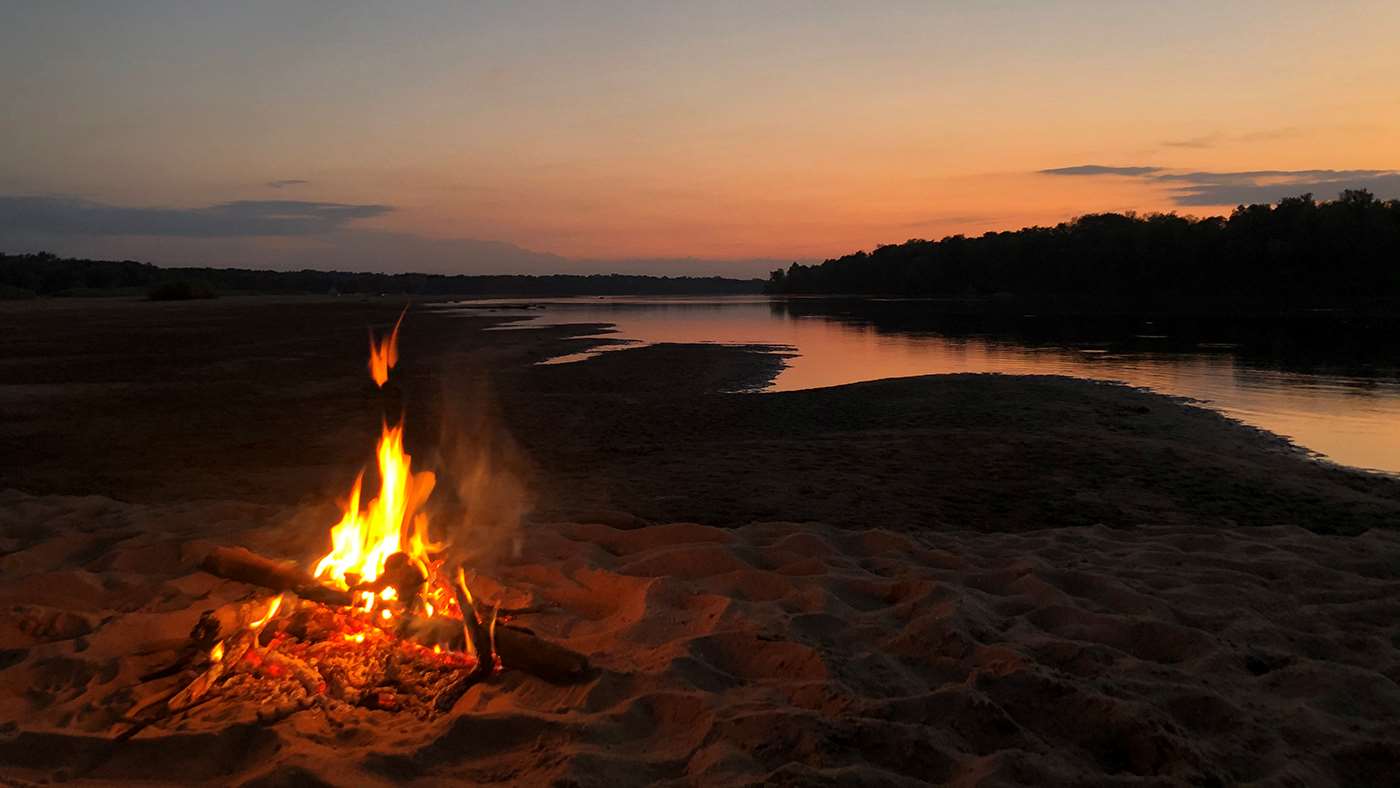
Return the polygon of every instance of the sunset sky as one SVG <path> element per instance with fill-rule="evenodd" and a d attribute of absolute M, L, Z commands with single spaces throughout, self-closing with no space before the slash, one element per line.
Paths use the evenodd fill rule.
<path fill-rule="evenodd" d="M 1020 227 L 1102 210 L 1227 212 L 1235 203 L 1361 186 L 1389 198 L 1400 192 L 1400 2 L 1011 2 L 919 3 L 403 2 L 8 2 L 1 34 L 0 251 L 37 251 L 191 264 L 460 272 L 626 271 L 754 275 L 787 261 L 820 259 L 904 239 Z"/>

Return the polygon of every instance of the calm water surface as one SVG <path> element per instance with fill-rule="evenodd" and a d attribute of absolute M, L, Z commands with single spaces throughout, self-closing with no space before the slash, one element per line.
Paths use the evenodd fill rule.
<path fill-rule="evenodd" d="M 1131 334 L 1070 341 L 970 332 L 961 327 L 956 335 L 927 329 L 921 320 L 909 318 L 911 306 L 864 301 L 852 309 L 850 301 L 827 304 L 752 297 L 650 299 L 620 297 L 531 300 L 534 309 L 500 309 L 500 313 L 522 318 L 508 329 L 575 323 L 607 323 L 615 328 L 598 336 L 627 342 L 552 360 L 556 363 L 584 363 L 599 351 L 662 342 L 785 345 L 795 352 L 768 390 L 787 391 L 893 377 L 942 373 L 983 372 L 1014 374 L 1051 374 L 1119 381 L 1164 393 L 1195 398 L 1233 417 L 1290 438 L 1298 444 L 1341 464 L 1400 473 L 1400 373 L 1386 366 L 1349 363 L 1345 371 L 1298 371 L 1296 360 L 1277 360 L 1232 343 L 1193 341 L 1183 349 L 1148 325 Z M 471 301 L 471 312 L 507 302 Z"/>

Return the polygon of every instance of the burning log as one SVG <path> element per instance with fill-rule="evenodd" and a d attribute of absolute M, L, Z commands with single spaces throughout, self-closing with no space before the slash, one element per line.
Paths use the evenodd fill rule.
<path fill-rule="evenodd" d="M 210 552 L 201 564 L 201 569 L 220 578 L 242 582 L 277 591 L 291 591 L 304 599 L 331 605 L 348 606 L 354 602 L 351 592 L 325 586 L 318 582 L 309 574 L 299 569 L 293 562 L 272 560 L 241 547 L 217 547 Z"/>
<path fill-rule="evenodd" d="M 427 579 L 406 553 L 397 552 L 392 554 L 386 559 L 383 573 L 374 581 L 353 584 L 350 588 L 351 592 L 365 591 L 377 594 L 387 588 L 393 587 L 405 608 L 411 610 L 415 607 L 417 599 Z"/>
<path fill-rule="evenodd" d="M 277 591 L 292 590 L 304 599 L 336 607 L 352 607 L 354 594 L 320 584 L 288 562 L 278 562 L 245 549 L 220 547 L 211 552 L 201 566 L 213 575 Z M 495 627 L 493 635 L 488 631 L 486 654 L 494 652 L 505 668 L 517 669 L 551 683 L 564 684 L 580 681 L 589 673 L 590 663 L 585 655 L 538 637 L 522 629 L 503 624 Z M 470 605 L 464 608 L 464 620 L 440 616 L 405 616 L 398 630 L 414 641 L 429 647 L 436 645 L 462 650 L 467 642 L 475 645 L 465 620 L 465 611 L 474 610 Z M 241 610 L 218 616 L 231 619 L 221 628 L 198 634 L 203 640 L 232 635 L 247 614 Z M 219 623 L 211 618 L 204 626 Z M 474 623 L 481 626 L 479 617 Z"/>
<path fill-rule="evenodd" d="M 217 682 L 224 674 L 230 665 L 236 665 L 254 644 L 258 633 L 251 630 L 245 630 L 229 640 L 226 645 L 221 641 L 210 656 L 211 663 L 208 669 L 182 690 L 174 695 L 167 703 L 168 710 L 172 712 L 181 710 L 199 701 Z"/>
<path fill-rule="evenodd" d="M 494 629 L 493 642 L 494 650 L 504 667 L 516 669 L 555 684 L 569 684 L 585 679 L 590 670 L 590 663 L 585 655 L 539 637 L 528 631 L 508 624 L 498 624 Z M 441 645 L 448 648 L 463 649 L 463 622 L 442 615 L 428 618 L 415 617 L 407 627 L 408 637 L 427 646 Z"/>
<path fill-rule="evenodd" d="M 257 648 L 259 638 L 264 628 L 276 614 L 282 604 L 283 596 L 279 594 L 269 604 L 264 615 L 228 639 L 219 641 L 210 652 L 210 667 L 183 690 L 173 696 L 167 704 L 167 708 L 172 712 L 181 710 L 199 701 L 231 667 L 237 665 L 249 651 Z"/>
<path fill-rule="evenodd" d="M 257 621 L 265 614 L 267 607 L 265 600 L 247 599 L 224 604 L 217 608 L 205 610 L 192 628 L 187 641 L 191 647 L 207 652 L 216 642 L 237 633 Z"/>

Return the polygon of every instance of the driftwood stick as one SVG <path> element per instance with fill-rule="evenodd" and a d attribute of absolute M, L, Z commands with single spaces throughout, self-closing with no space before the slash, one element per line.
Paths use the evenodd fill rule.
<path fill-rule="evenodd" d="M 168 707 L 168 701 L 179 691 L 178 687 L 162 693 L 140 704 L 128 712 L 120 721 L 129 726 L 114 737 L 114 741 L 120 743 L 128 740 L 157 722 L 173 714 Z"/>
<path fill-rule="evenodd" d="M 348 606 L 353 603 L 353 596 L 350 592 L 325 586 L 290 561 L 278 561 L 260 555 L 241 547 L 219 547 L 212 550 L 201 564 L 201 569 L 218 577 L 250 584 L 277 591 L 292 591 L 302 598 L 331 605 Z"/>
<path fill-rule="evenodd" d="M 257 633 L 250 630 L 245 630 L 222 642 L 222 648 L 217 659 L 211 657 L 211 662 L 207 670 L 169 700 L 167 707 L 172 713 L 187 707 L 200 700 L 223 676 L 231 668 L 237 665 L 256 641 Z"/>
<path fill-rule="evenodd" d="M 248 599 L 240 601 L 227 603 L 218 607 L 204 611 L 190 632 L 188 641 L 198 652 L 206 652 L 218 641 L 236 634 L 260 618 L 266 610 L 266 602 L 261 599 Z"/>
<path fill-rule="evenodd" d="M 504 665 L 527 673 L 550 682 L 560 684 L 572 683 L 585 679 L 590 670 L 589 659 L 582 654 L 509 625 L 497 625 L 494 635 L 495 649 Z"/>
<path fill-rule="evenodd" d="M 491 633 L 481 621 L 465 582 L 465 572 L 459 568 L 457 580 L 452 585 L 452 589 L 462 616 L 462 622 L 465 636 L 475 652 L 477 661 L 470 672 L 454 681 L 442 690 L 435 699 L 434 704 L 437 709 L 444 712 L 451 710 L 470 687 L 490 676 L 495 669 L 495 656 Z"/>
<path fill-rule="evenodd" d="M 123 721 L 143 728 L 168 711 L 168 701 L 176 694 L 181 691 L 182 686 L 176 685 L 138 703 L 125 713 Z"/>
<path fill-rule="evenodd" d="M 154 669 L 138 677 L 138 683 L 144 683 L 169 677 L 177 674 L 184 670 L 199 653 L 198 649 L 188 645 L 188 640 L 184 641 L 187 646 L 174 661 L 162 667 Z"/>
<path fill-rule="evenodd" d="M 497 623 L 494 633 L 494 650 L 505 668 L 516 669 L 555 684 L 570 684 L 586 678 L 590 670 L 590 663 L 585 655 L 539 637 L 530 632 L 509 624 Z M 450 650 L 464 649 L 463 622 L 444 616 L 434 616 L 430 618 L 415 617 L 406 628 L 409 637 L 425 646 L 440 645 Z"/>

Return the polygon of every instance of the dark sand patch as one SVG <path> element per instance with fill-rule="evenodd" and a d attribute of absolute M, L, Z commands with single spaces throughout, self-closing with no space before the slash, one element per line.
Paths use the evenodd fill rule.
<path fill-rule="evenodd" d="M 819 390 L 752 395 L 723 393 L 755 386 L 772 375 L 781 359 L 753 348 L 665 345 L 612 352 L 582 363 L 533 367 L 532 362 L 589 344 L 574 337 L 595 327 L 557 327 L 528 331 L 481 331 L 500 319 L 414 310 L 402 328 L 403 357 L 387 391 L 376 390 L 365 374 L 366 333 L 392 324 L 402 304 L 393 299 L 226 299 L 212 302 L 5 305 L 0 314 L 7 419 L 0 423 L 0 475 L 5 485 L 35 493 L 100 494 L 127 501 L 160 502 L 209 498 L 280 504 L 334 501 L 367 458 L 383 416 L 408 413 L 407 442 L 420 463 L 441 459 L 445 437 L 503 424 L 523 450 L 536 510 L 557 520 L 610 511 L 622 517 L 728 525 L 779 519 L 895 529 L 951 528 L 996 531 L 1104 524 L 1296 525 L 1321 532 L 1355 533 L 1400 522 L 1400 481 L 1309 462 L 1280 440 L 1178 401 L 1114 385 L 1058 378 L 957 375 L 887 380 Z"/>

